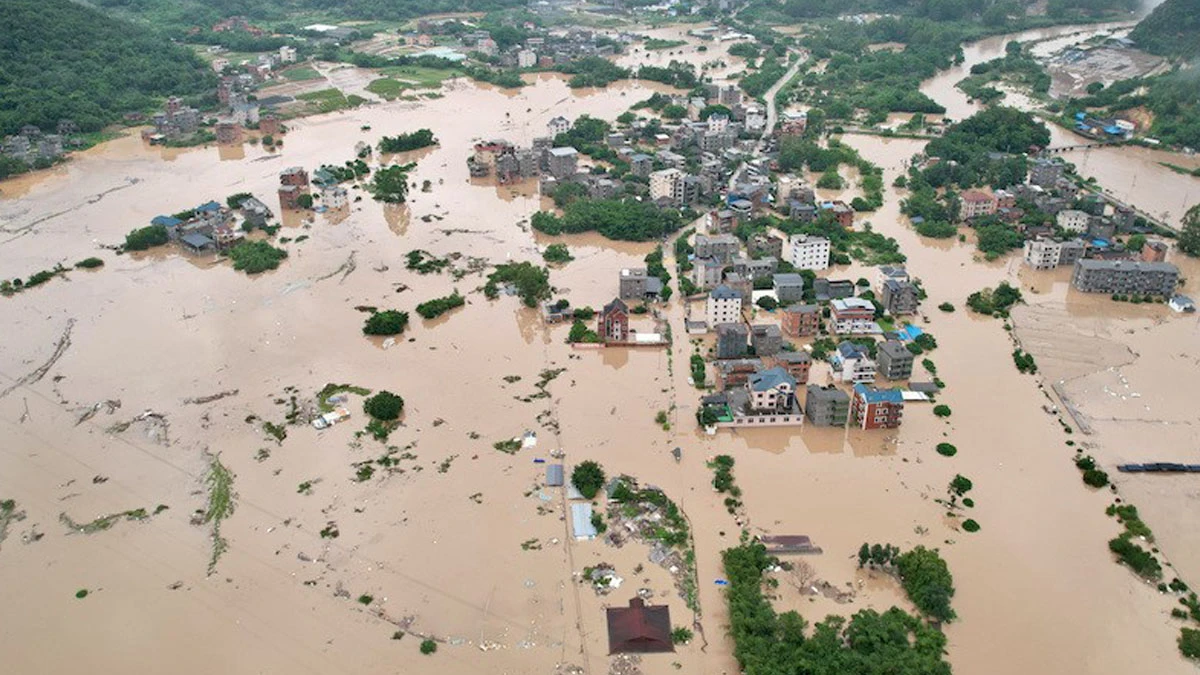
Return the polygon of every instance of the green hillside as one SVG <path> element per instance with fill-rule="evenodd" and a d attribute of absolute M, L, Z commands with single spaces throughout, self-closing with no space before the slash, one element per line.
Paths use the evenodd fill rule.
<path fill-rule="evenodd" d="M 170 43 L 155 33 L 112 19 L 97 11 L 67 0 L 4 0 L 4 29 L 0 31 L 0 136 L 15 132 L 28 123 L 53 131 L 59 119 L 72 119 L 85 131 L 95 131 L 120 118 L 124 112 L 148 109 L 168 95 L 195 95 L 215 88 L 215 77 L 190 50 Z"/>
<path fill-rule="evenodd" d="M 1140 48 L 1158 55 L 1188 59 L 1200 57 L 1200 0 L 1166 0 L 1136 26 L 1130 35 Z"/>
<path fill-rule="evenodd" d="M 525 0 L 92 0 L 95 6 L 117 15 L 146 21 L 157 26 L 178 29 L 196 26 L 207 27 L 220 20 L 234 16 L 243 16 L 252 22 L 276 25 L 282 22 L 303 24 L 313 22 L 321 16 L 325 23 L 351 19 L 368 20 L 402 20 L 426 15 L 453 12 L 498 10 L 525 6 Z"/>

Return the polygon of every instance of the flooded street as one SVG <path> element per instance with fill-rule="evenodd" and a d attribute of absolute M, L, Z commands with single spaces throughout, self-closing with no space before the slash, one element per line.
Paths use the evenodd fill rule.
<path fill-rule="evenodd" d="M 503 262 L 536 261 L 547 243 L 566 242 L 575 260 L 550 273 L 559 298 L 598 308 L 615 296 L 619 269 L 637 265 L 654 245 L 610 242 L 594 234 L 548 237 L 531 232 L 527 221 L 544 204 L 534 184 L 502 186 L 469 178 L 465 161 L 477 140 L 499 138 L 526 145 L 557 115 L 614 118 L 660 85 L 622 81 L 603 90 L 571 91 L 561 77 L 543 76 L 516 93 L 455 79 L 437 100 L 389 103 L 295 121 L 278 154 L 247 144 L 235 158 L 212 147 L 165 153 L 132 136 L 96 148 L 52 171 L 0 184 L 0 273 L 11 278 L 98 255 L 106 264 L 3 299 L 7 329 L 0 345 L 0 495 L 26 514 L 0 543 L 0 596 L 12 616 L 0 638 L 11 672 L 96 672 L 499 673 L 609 672 L 603 607 L 625 604 L 640 588 L 671 608 L 673 626 L 698 626 L 696 642 L 640 664 L 647 675 L 735 673 L 719 554 L 749 532 L 809 535 L 826 553 L 804 558 L 815 578 L 855 594 L 846 604 L 781 583 L 776 607 L 800 609 L 808 620 L 907 603 L 895 584 L 857 571 L 853 556 L 863 541 L 940 547 L 955 577 L 957 622 L 948 625 L 949 659 L 958 673 L 1186 673 L 1168 614 L 1175 604 L 1114 563 L 1104 544 L 1119 528 L 1104 512 L 1111 496 L 1082 486 L 1064 434 L 1037 379 L 1016 372 L 1002 322 L 966 312 L 967 294 L 1005 279 L 1023 284 L 1030 306 L 1016 313 L 1016 334 L 1094 422 L 1093 452 L 1103 464 L 1130 457 L 1148 423 L 1166 428 L 1154 451 L 1173 461 L 1195 446 L 1188 402 L 1171 396 L 1181 369 L 1196 369 L 1196 319 L 1071 293 L 1060 277 L 1028 275 L 1016 259 L 980 263 L 970 242 L 924 240 L 899 215 L 900 191 L 888 187 L 884 208 L 858 217 L 898 241 L 929 295 L 919 323 L 939 339 L 934 359 L 953 415 L 944 421 L 912 403 L 899 430 L 742 430 L 706 437 L 695 428 L 697 390 L 688 384 L 689 340 L 679 299 L 666 306 L 675 342 L 668 348 L 574 350 L 565 343 L 568 326 L 550 326 L 513 296 L 485 299 L 479 273 L 420 275 L 403 267 L 410 250 Z M 351 160 L 355 143 L 421 128 L 433 130 L 439 147 L 395 159 L 417 162 L 407 205 L 386 207 L 355 187 L 348 212 L 285 221 L 289 258 L 276 270 L 250 278 L 226 264 L 164 250 L 118 256 L 105 249 L 154 216 L 251 191 L 275 210 L 279 171 Z M 587 458 L 662 489 L 686 513 L 694 541 L 701 613 L 693 617 L 643 543 L 574 542 L 560 489 L 544 487 L 544 463 L 559 448 L 571 466 Z M 350 395 L 351 419 L 324 431 L 292 424 L 279 442 L 261 424 L 285 424 L 292 396 L 308 402 L 329 382 L 395 392 L 406 400 L 403 422 L 384 445 L 365 434 L 361 397 Z M 1179 479 L 1127 481 L 1109 471 L 1157 532 L 1163 549 L 1189 583 L 1200 579 L 1200 549 L 1188 536 L 1196 506 Z M 394 342 L 366 339 L 359 305 L 403 310 L 458 289 L 468 304 L 430 322 L 417 316 Z M 229 547 L 209 575 L 213 532 L 190 521 L 206 508 L 208 452 L 235 474 L 236 510 L 220 529 Z M 1127 360 L 1117 345 L 1086 363 L 1056 351 L 1055 334 L 1035 333 L 1050 314 L 1146 357 Z M 889 187 L 921 142 L 850 135 L 845 140 L 882 168 Z M 736 523 L 712 488 L 708 457 L 732 454 L 749 521 Z M 937 502 L 956 473 L 974 480 L 976 535 L 958 531 Z M 106 531 L 82 534 L 62 524 L 161 505 L 169 507 L 140 522 L 121 519 Z M 599 597 L 577 575 L 602 562 L 614 564 L 626 585 Z M 510 456 L 492 447 L 530 429 L 539 442 Z M 1116 363 L 1139 399 L 1110 397 Z M 355 465 L 383 457 L 391 465 L 358 482 Z M 432 658 L 416 653 L 423 635 L 442 645 Z M 1126 421 L 1135 405 L 1151 406 L 1151 418 Z M 933 451 L 942 440 L 959 446 L 953 459 Z M 869 274 L 855 267 L 830 271 L 834 278 Z M 1193 295 L 1200 267 L 1185 267 Z M 687 47 L 685 59 L 719 58 Z"/>

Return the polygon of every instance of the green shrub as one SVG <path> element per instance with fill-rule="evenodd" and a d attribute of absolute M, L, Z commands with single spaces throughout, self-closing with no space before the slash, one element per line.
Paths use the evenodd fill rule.
<path fill-rule="evenodd" d="M 1106 472 L 1096 469 L 1091 469 L 1083 471 L 1083 481 L 1088 485 L 1095 488 L 1102 488 L 1109 484 L 1109 480 Z"/>
<path fill-rule="evenodd" d="M 245 241 L 228 250 L 227 254 L 233 262 L 234 270 L 244 271 L 248 274 L 255 274 L 270 270 L 276 269 L 282 260 L 286 259 L 288 255 L 286 251 L 275 247 L 264 241 Z"/>
<path fill-rule="evenodd" d="M 675 627 L 671 634 L 672 642 L 675 644 L 685 644 L 691 641 L 694 636 L 693 631 L 686 627 Z"/>
<path fill-rule="evenodd" d="M 396 335 L 402 333 L 406 328 L 409 318 L 408 313 L 395 310 L 385 310 L 371 314 L 367 319 L 363 328 L 363 333 L 369 335 Z"/>
<path fill-rule="evenodd" d="M 1200 632 L 1193 628 L 1180 628 L 1180 652 L 1184 656 L 1191 658 L 1200 659 Z"/>
<path fill-rule="evenodd" d="M 420 644 L 420 653 L 426 655 L 431 655 L 437 651 L 437 643 L 431 639 L 425 639 Z"/>
<path fill-rule="evenodd" d="M 90 257 L 77 262 L 74 266 L 75 268 L 90 269 L 98 268 L 103 266 L 105 262 L 101 259 L 96 257 Z"/>
<path fill-rule="evenodd" d="M 452 295 L 434 299 L 419 304 L 416 308 L 416 312 L 425 319 L 433 319 L 453 309 L 465 305 L 465 299 L 456 290 Z"/>
<path fill-rule="evenodd" d="M 1119 561 L 1129 567 L 1140 576 L 1146 579 L 1155 580 L 1161 578 L 1161 566 L 1155 557 L 1149 552 L 1124 537 L 1118 537 L 1109 541 L 1109 549 L 1118 556 Z"/>
<path fill-rule="evenodd" d="M 933 407 L 933 414 L 938 417 L 945 418 L 950 416 L 952 412 L 949 406 L 942 404 L 940 404 Z"/>
<path fill-rule="evenodd" d="M 976 521 L 972 519 L 966 519 L 962 524 L 962 529 L 969 533 L 973 533 L 979 531 L 980 527 Z"/>
<path fill-rule="evenodd" d="M 957 448 L 952 444 L 944 442 L 937 444 L 936 449 L 939 454 L 946 457 L 951 457 L 957 454 Z"/>
<path fill-rule="evenodd" d="M 938 305 L 938 307 L 943 312 L 951 313 L 955 311 L 955 306 L 949 302 L 944 302 Z"/>

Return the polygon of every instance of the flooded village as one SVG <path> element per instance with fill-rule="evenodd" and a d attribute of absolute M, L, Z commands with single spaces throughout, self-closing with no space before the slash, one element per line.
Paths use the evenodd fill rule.
<path fill-rule="evenodd" d="M 427 75 L 274 55 L 221 82 L 220 112 L 209 139 L 181 100 L 123 135 L 0 183 L 0 261 L 7 329 L 0 345 L 0 511 L 0 592 L 15 616 L 0 636 L 12 672 L 120 671 L 255 672 L 739 673 L 742 628 L 730 607 L 739 578 L 722 552 L 760 542 L 771 557 L 761 592 L 780 615 L 794 610 L 809 623 L 898 607 L 944 638 L 944 659 L 956 672 L 1192 673 L 1177 646 L 1190 584 L 1200 582 L 1193 474 L 1120 472 L 1119 464 L 1198 463 L 1189 384 L 1200 376 L 1195 307 L 1200 262 L 1180 251 L 1176 234 L 1200 197 L 1200 180 L 1164 165 L 1200 169 L 1200 157 L 1151 145 L 1090 145 L 1066 128 L 1049 123 L 1045 147 L 1014 150 L 1029 172 L 920 206 L 921 182 L 954 164 L 926 146 L 987 107 L 954 86 L 1013 42 L 1069 47 L 1124 24 L 1046 27 L 965 44 L 963 61 L 925 81 L 920 90 L 947 110 L 929 134 L 812 128 L 811 106 L 779 96 L 819 60 L 802 48 L 783 50 L 778 82 L 753 97 L 740 88 L 754 38 L 728 26 L 693 23 L 552 32 L 500 47 L 485 34 L 445 37 L 435 19 L 357 46 L 373 54 L 485 55 L 526 70 L 519 88 L 456 75 L 418 84 Z M 938 614 L 910 592 L 897 563 L 871 561 L 866 543 L 937 552 L 954 578 L 952 612 Z M 588 87 L 549 67 L 591 58 L 687 75 L 620 77 Z M 807 142 L 844 153 L 829 170 L 787 156 Z M 62 140 L 28 132 L 12 151 L 57 158 Z M 1158 575 L 1120 563 L 1112 541 L 1134 542 Z M 356 104 L 321 113 L 303 91 L 333 91 Z M 314 80 L 272 81 L 267 71 L 311 67 Z M 985 248 L 999 224 L 1018 234 L 997 255 Z"/>

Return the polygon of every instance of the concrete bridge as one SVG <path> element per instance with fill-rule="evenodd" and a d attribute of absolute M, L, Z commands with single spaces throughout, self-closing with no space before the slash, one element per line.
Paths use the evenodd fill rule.
<path fill-rule="evenodd" d="M 1122 143 L 1118 142 L 1094 141 L 1095 142 L 1086 143 L 1057 147 L 1046 148 L 1041 151 L 1041 154 L 1059 154 L 1075 150 L 1088 149 L 1104 147 L 1110 147 L 1122 145 Z"/>

